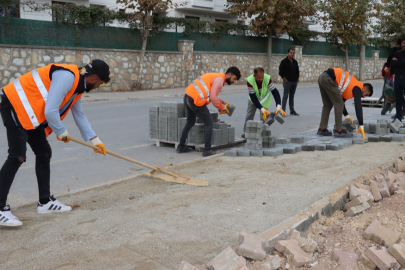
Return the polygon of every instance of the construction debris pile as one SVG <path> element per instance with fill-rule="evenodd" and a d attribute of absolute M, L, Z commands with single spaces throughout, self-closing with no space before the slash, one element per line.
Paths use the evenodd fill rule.
<path fill-rule="evenodd" d="M 300 232 L 294 229 L 286 229 L 285 232 L 269 239 L 243 232 L 239 236 L 239 245 L 233 248 L 228 247 L 204 265 L 195 266 L 183 261 L 177 270 L 243 270 L 310 269 L 318 270 L 331 269 L 342 269 L 361 270 L 366 269 L 397 270 L 405 268 L 405 202 L 405 156 L 396 160 L 394 168 L 388 171 L 380 170 L 372 174 L 367 173 L 353 181 L 346 187 L 348 191 L 346 203 L 343 209 L 334 213 L 331 217 L 320 216 L 318 220 L 312 223 L 307 232 Z M 390 203 L 399 207 L 399 211 L 372 212 L 384 207 L 384 203 Z"/>
<path fill-rule="evenodd" d="M 153 106 L 149 108 L 149 139 L 151 140 L 169 143 L 177 144 L 180 139 L 182 131 L 186 123 L 185 110 L 183 102 L 167 101 L 163 101 L 157 106 Z M 220 145 L 224 145 L 235 141 L 235 128 L 223 121 L 219 121 L 217 112 L 210 112 L 214 123 L 214 127 L 212 135 L 212 143 L 213 147 Z M 196 123 L 190 131 L 188 136 L 187 145 L 192 146 L 204 144 L 204 124 L 197 116 Z"/>

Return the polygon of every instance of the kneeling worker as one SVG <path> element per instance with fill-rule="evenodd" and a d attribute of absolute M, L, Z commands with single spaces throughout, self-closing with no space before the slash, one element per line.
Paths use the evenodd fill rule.
<path fill-rule="evenodd" d="M 228 103 L 223 104 L 222 100 L 217 97 L 225 83 L 225 82 L 230 85 L 241 78 L 240 70 L 236 67 L 231 67 L 224 73 L 209 73 L 202 75 L 193 81 L 186 89 L 186 93 L 184 96 L 184 104 L 186 111 L 187 120 L 181 135 L 180 141 L 176 151 L 178 153 L 183 153 L 190 152 L 191 148 L 186 145 L 187 138 L 190 130 L 195 124 L 196 120 L 196 116 L 203 121 L 205 130 L 204 136 L 205 144 L 204 150 L 201 156 L 205 157 L 217 154 L 215 150 L 211 149 L 211 142 L 213 127 L 213 120 L 207 106 L 211 101 L 218 110 L 220 114 L 230 113 L 227 107 Z"/>
<path fill-rule="evenodd" d="M 106 148 L 92 129 L 83 111 L 80 99 L 83 93 L 97 88 L 102 84 L 110 81 L 109 73 L 109 67 L 103 60 L 94 60 L 81 69 L 77 65 L 61 64 L 51 64 L 28 72 L 4 87 L 1 96 L 0 112 L 6 130 L 9 150 L 7 159 L 0 171 L 0 226 L 19 226 L 23 224 L 11 212 L 7 200 L 8 195 L 15 176 L 19 168 L 26 160 L 27 142 L 35 155 L 35 170 L 38 184 L 39 196 L 39 201 L 37 205 L 37 214 L 57 213 L 71 211 L 72 207 L 60 203 L 50 192 L 50 162 L 52 154 L 52 150 L 46 137 L 54 131 L 58 140 L 66 143 L 70 141 L 69 134 L 62 121 L 70 110 L 84 140 L 89 140 L 100 149 L 93 150 L 98 153 L 106 154 Z"/>
<path fill-rule="evenodd" d="M 275 115 L 279 112 L 284 116 L 286 116 L 286 114 L 282 109 L 280 96 L 279 92 L 272 82 L 270 75 L 264 73 L 264 69 L 260 67 L 254 69 L 254 73 L 247 78 L 247 85 L 249 92 L 249 97 L 246 117 L 242 135 L 241 137 L 245 138 L 246 125 L 246 121 L 253 120 L 257 109 L 259 109 L 261 113 L 260 118 L 265 121 L 270 113 L 268 110 L 271 104 L 273 95 L 276 103 L 276 108 Z"/>
<path fill-rule="evenodd" d="M 339 68 L 330 68 L 320 75 L 318 79 L 318 84 L 320 89 L 323 105 L 320 125 L 317 134 L 323 136 L 332 136 L 332 132 L 327 129 L 330 112 L 333 106 L 334 107 L 335 123 L 334 137 L 346 137 L 350 136 L 346 131 L 342 129 L 342 114 L 346 117 L 345 120 L 351 120 L 353 125 L 353 120 L 348 114 L 344 102 L 349 99 L 354 98 L 355 109 L 358 122 L 359 122 L 359 127 L 355 133 L 361 133 L 365 141 L 366 138 L 363 123 L 363 115 L 361 102 L 361 98 L 364 98 L 373 94 L 373 88 L 371 84 L 367 83 L 362 83 L 353 76 Z"/>

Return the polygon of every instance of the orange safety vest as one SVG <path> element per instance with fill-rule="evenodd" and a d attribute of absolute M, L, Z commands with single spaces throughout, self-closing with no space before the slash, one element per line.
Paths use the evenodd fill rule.
<path fill-rule="evenodd" d="M 49 74 L 52 67 L 57 66 L 70 71 L 76 76 L 72 87 L 63 100 L 59 108 L 61 121 L 65 117 L 74 103 L 81 98 L 81 94 L 76 95 L 68 108 L 61 112 L 62 109 L 72 97 L 78 85 L 80 77 L 79 68 L 75 65 L 55 64 L 51 64 L 44 67 L 33 70 L 23 75 L 4 87 L 2 89 L 12 105 L 23 128 L 27 130 L 31 130 L 36 128 L 46 122 L 45 111 L 45 106 L 51 82 Z M 52 130 L 49 126 L 45 128 L 46 136 L 52 133 Z"/>
<path fill-rule="evenodd" d="M 208 105 L 210 102 L 211 83 L 214 78 L 219 77 L 223 78 L 225 81 L 225 74 L 223 73 L 208 73 L 200 76 L 196 79 L 187 87 L 185 91 L 186 91 L 187 95 L 194 99 L 194 103 L 197 107 L 198 106 Z"/>
<path fill-rule="evenodd" d="M 353 91 L 352 93 L 353 88 L 357 86 L 361 89 L 363 88 L 363 83 L 362 83 L 355 78 L 355 77 L 351 75 L 346 71 L 344 77 L 343 74 L 343 70 L 339 68 L 334 68 L 335 75 L 336 77 L 336 81 L 337 85 L 342 97 L 346 100 L 353 98 Z"/>

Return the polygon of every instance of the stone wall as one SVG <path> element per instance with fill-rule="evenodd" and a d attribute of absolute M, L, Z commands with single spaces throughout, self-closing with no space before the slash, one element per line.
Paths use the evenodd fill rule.
<path fill-rule="evenodd" d="M 102 59 L 110 65 L 112 80 L 108 86 L 101 87 L 99 91 L 122 91 L 135 90 L 137 86 L 140 51 L 126 50 L 112 50 L 80 48 L 41 47 L 6 45 L 0 45 L 0 88 L 21 75 L 34 69 L 53 63 L 75 64 L 79 66 L 85 65 L 92 59 Z M 267 54 L 261 53 L 208 52 L 193 51 L 194 41 L 178 41 L 178 52 L 158 51 L 147 51 L 144 60 L 141 83 L 143 89 L 151 89 L 181 87 L 185 87 L 199 75 L 210 72 L 225 72 L 228 67 L 236 66 L 242 71 L 242 78 L 237 84 L 245 84 L 246 77 L 250 75 L 255 67 L 261 66 L 267 68 Z M 296 46 L 296 58 L 300 67 L 300 82 L 317 81 L 319 74 L 330 67 L 344 68 L 344 57 L 302 55 L 302 46 Z M 366 58 L 365 71 L 365 80 L 381 78 L 380 71 L 386 59 L 379 59 L 378 51 L 373 51 L 372 58 Z M 280 61 L 287 55 L 273 54 L 270 74 L 275 82 L 282 82 L 278 74 L 278 68 Z M 349 71 L 358 78 L 359 58 L 350 58 Z"/>

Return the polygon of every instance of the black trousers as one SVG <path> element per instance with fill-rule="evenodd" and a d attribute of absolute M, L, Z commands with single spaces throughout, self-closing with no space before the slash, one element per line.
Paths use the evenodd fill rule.
<path fill-rule="evenodd" d="M 193 99 L 189 96 L 185 94 L 184 99 L 184 103 L 186 111 L 187 120 L 181 135 L 180 141 L 180 145 L 186 145 L 186 141 L 190 130 L 195 124 L 197 115 L 203 122 L 205 126 L 204 127 L 205 131 L 204 136 L 205 144 L 204 151 L 211 151 L 211 143 L 213 127 L 213 121 L 210 113 L 206 105 L 202 106 L 196 106 Z"/>
<path fill-rule="evenodd" d="M 394 82 L 394 89 L 396 101 L 396 118 L 402 121 L 402 112 L 404 105 L 405 84 L 405 76 L 396 76 Z"/>
<path fill-rule="evenodd" d="M 5 95 L 3 96 L 0 105 L 0 113 L 6 130 L 8 143 L 8 156 L 4 164 L 0 170 L 0 207 L 4 207 L 7 201 L 7 197 L 16 174 L 19 168 L 26 159 L 27 141 L 36 157 L 35 164 L 35 169 L 38 185 L 39 195 L 39 199 L 48 199 L 50 196 L 50 162 L 52 154 L 51 148 L 47 140 L 44 128 L 42 125 L 33 130 L 25 130 L 19 122 L 17 117 L 13 111 L 12 105 Z"/>

